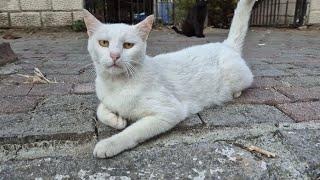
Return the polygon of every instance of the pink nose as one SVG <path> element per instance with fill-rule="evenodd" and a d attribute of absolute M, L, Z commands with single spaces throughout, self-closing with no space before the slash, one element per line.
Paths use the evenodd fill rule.
<path fill-rule="evenodd" d="M 116 53 L 112 52 L 111 51 L 110 56 L 114 62 L 118 60 L 120 57 L 120 53 Z"/>

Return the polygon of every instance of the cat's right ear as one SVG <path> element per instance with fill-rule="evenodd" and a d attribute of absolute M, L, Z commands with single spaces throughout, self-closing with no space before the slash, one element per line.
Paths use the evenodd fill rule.
<path fill-rule="evenodd" d="M 88 11 L 85 8 L 83 11 L 84 21 L 86 25 L 88 35 L 90 36 L 88 37 L 92 36 L 92 35 L 94 32 L 102 23 L 97 19 Z"/>

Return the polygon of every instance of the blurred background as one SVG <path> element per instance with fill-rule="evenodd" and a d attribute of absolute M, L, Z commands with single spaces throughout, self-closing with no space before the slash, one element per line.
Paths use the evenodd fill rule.
<path fill-rule="evenodd" d="M 86 0 L 85 7 L 101 20 L 105 22 L 109 22 L 113 23 L 118 22 L 122 22 L 132 24 L 139 22 L 147 16 L 151 14 L 155 14 L 157 18 L 156 23 L 166 25 L 179 25 L 187 15 L 189 9 L 194 5 L 196 0 Z M 307 12 L 309 12 L 310 0 L 258 0 L 255 5 L 253 10 L 250 25 L 255 26 L 291 27 L 300 27 L 308 22 Z M 208 14 L 205 26 L 208 26 L 218 28 L 227 28 L 230 26 L 233 15 L 234 8 L 236 7 L 237 0 L 208 0 Z"/>

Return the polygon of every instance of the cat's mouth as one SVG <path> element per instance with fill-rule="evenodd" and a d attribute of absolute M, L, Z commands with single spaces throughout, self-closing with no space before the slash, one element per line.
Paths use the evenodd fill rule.
<path fill-rule="evenodd" d="M 116 64 L 113 64 L 107 67 L 108 68 L 120 68 L 122 67 Z"/>

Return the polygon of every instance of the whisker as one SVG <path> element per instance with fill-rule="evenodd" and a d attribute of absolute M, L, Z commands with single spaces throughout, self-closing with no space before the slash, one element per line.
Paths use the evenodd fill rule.
<path fill-rule="evenodd" d="M 137 61 L 131 60 L 128 61 L 131 62 L 141 65 L 143 64 Z"/>
<path fill-rule="evenodd" d="M 128 67 L 131 69 L 133 77 L 135 77 L 135 74 L 136 70 L 134 66 L 132 64 L 128 63 Z"/>
<path fill-rule="evenodd" d="M 129 74 L 133 77 L 134 77 L 134 73 L 130 63 L 126 62 L 125 62 L 127 69 L 128 67 Z"/>
<path fill-rule="evenodd" d="M 124 63 L 123 64 L 125 68 L 127 77 L 129 78 L 130 77 L 129 74 L 127 65 Z"/>

